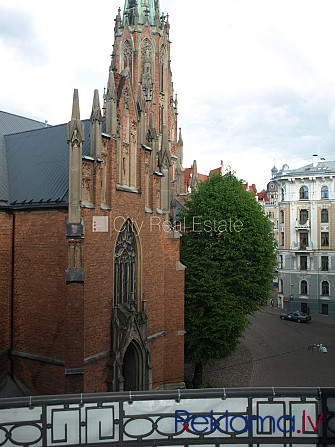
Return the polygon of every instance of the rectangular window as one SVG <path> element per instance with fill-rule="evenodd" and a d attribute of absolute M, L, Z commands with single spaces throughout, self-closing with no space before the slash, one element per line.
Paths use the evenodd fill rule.
<path fill-rule="evenodd" d="M 322 232 L 321 235 L 321 246 L 324 247 L 329 247 L 329 233 L 327 232 Z"/>
<path fill-rule="evenodd" d="M 307 248 L 308 244 L 308 233 L 305 233 L 301 232 L 300 235 L 300 249 L 305 250 Z"/>
<path fill-rule="evenodd" d="M 305 224 L 307 223 L 308 219 L 308 211 L 304 209 L 300 211 L 300 224 L 304 225 Z"/>
<path fill-rule="evenodd" d="M 283 231 L 281 234 L 281 246 L 284 246 L 285 244 L 285 234 Z"/>
<path fill-rule="evenodd" d="M 283 269 L 283 257 L 281 254 L 279 257 L 279 268 L 282 269 Z"/>
<path fill-rule="evenodd" d="M 328 271 L 329 269 L 329 261 L 328 256 L 322 256 L 321 259 L 321 271 Z"/>
<path fill-rule="evenodd" d="M 300 256 L 300 270 L 307 270 L 307 256 Z"/>
<path fill-rule="evenodd" d="M 321 212 L 321 223 L 329 223 L 329 213 L 327 209 L 323 209 Z"/>

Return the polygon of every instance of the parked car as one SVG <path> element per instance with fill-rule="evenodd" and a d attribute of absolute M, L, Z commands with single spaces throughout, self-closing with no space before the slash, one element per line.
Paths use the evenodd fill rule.
<path fill-rule="evenodd" d="M 280 317 L 282 320 L 286 320 L 295 321 L 299 323 L 302 322 L 306 322 L 311 320 L 311 316 L 300 312 L 298 311 L 294 312 L 291 312 L 287 314 L 281 314 Z"/>

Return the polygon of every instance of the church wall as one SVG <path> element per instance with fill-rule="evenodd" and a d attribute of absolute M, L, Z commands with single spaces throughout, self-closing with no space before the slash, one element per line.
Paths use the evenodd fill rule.
<path fill-rule="evenodd" d="M 147 302 L 148 322 L 148 337 L 164 332 L 165 336 L 149 342 L 153 375 L 153 388 L 161 387 L 165 382 L 183 382 L 183 336 L 177 335 L 177 330 L 183 330 L 184 319 L 183 312 L 184 305 L 183 298 L 184 273 L 176 270 L 176 263 L 179 259 L 179 239 L 166 239 L 164 229 L 165 215 L 158 215 L 155 211 L 151 214 L 145 213 L 145 192 L 135 193 L 117 190 L 116 142 L 112 139 L 109 144 L 109 152 L 111 196 L 110 211 L 101 210 L 97 202 L 94 210 L 83 210 L 85 222 L 85 237 L 83 247 L 83 267 L 85 271 L 85 357 L 90 362 L 85 364 L 85 392 L 99 392 L 106 391 L 106 380 L 109 370 L 109 357 L 108 352 L 111 348 L 111 323 L 114 302 L 113 289 L 114 252 L 118 232 L 126 220 L 130 218 L 138 230 L 142 262 L 142 300 Z M 108 232 L 93 232 L 93 216 L 108 216 Z M 144 174 L 144 149 L 138 149 L 138 169 L 142 179 Z M 100 183 L 99 170 L 94 170 L 97 174 L 94 183 L 98 189 Z M 99 200 L 99 191 L 95 190 L 95 197 Z M 154 202 L 154 210 L 158 207 Z"/>
<path fill-rule="evenodd" d="M 52 365 L 53 360 L 64 361 L 64 331 L 65 311 L 64 307 L 65 287 L 64 272 L 67 267 L 67 250 L 64 234 L 65 212 L 17 212 L 15 230 L 15 262 L 14 309 L 14 353 L 13 362 L 15 375 L 35 394 L 61 391 L 64 380 L 64 367 L 60 365 Z M 27 360 L 26 355 L 51 359 L 51 363 L 37 360 Z"/>
<path fill-rule="evenodd" d="M 11 321 L 10 317 L 11 313 L 11 270 L 12 259 L 11 255 L 12 247 L 11 249 L 12 233 L 12 216 L 5 212 L 1 212 L 0 215 L 0 377 L 4 372 L 9 370 L 9 361 L 8 352 L 10 348 L 10 331 Z"/>
<path fill-rule="evenodd" d="M 185 274 L 184 270 L 177 270 L 177 262 L 179 265 L 179 239 L 166 239 L 163 246 L 166 259 L 165 280 L 166 295 L 164 312 L 165 318 L 165 325 L 169 330 L 170 338 L 165 340 L 164 377 L 164 383 L 175 383 L 183 381 L 184 369 L 184 280 Z"/>
<path fill-rule="evenodd" d="M 165 122 L 169 139 L 177 140 L 176 117 L 170 103 L 172 94 L 168 36 L 161 29 L 153 35 L 146 29 L 144 34 L 125 32 L 130 41 L 134 39 L 133 65 L 134 77 L 131 81 L 114 72 L 117 100 L 117 115 L 121 120 L 120 128 L 115 116 L 112 128 L 113 137 L 104 136 L 101 157 L 86 158 L 83 163 L 82 178 L 78 176 L 76 186 L 82 182 L 81 216 L 84 221 L 84 238 L 72 233 L 72 239 L 66 239 L 65 220 L 68 215 L 65 211 L 16 212 L 15 262 L 14 343 L 13 367 L 15 375 L 35 394 L 79 393 L 105 392 L 111 384 L 111 361 L 113 341 L 114 281 L 114 255 L 118 232 L 125 221 L 131 219 L 138 231 L 137 241 L 140 252 L 141 273 L 137 314 L 132 307 L 127 316 L 134 311 L 142 324 L 142 332 L 147 332 L 140 348 L 146 363 L 150 359 L 152 370 L 144 380 L 150 380 L 150 387 L 155 388 L 183 382 L 184 345 L 184 272 L 179 263 L 179 237 L 165 229 L 164 222 L 169 216 L 160 214 L 162 199 L 161 176 L 151 172 L 159 169 L 156 162 L 150 170 L 150 178 L 145 180 L 151 165 L 149 157 L 154 156 L 149 149 L 143 149 L 141 143 L 151 146 L 151 141 L 141 140 L 140 124 L 144 106 L 148 125 L 151 106 L 154 110 L 155 128 L 159 132 L 159 114 L 160 92 L 159 84 L 160 50 L 162 43 L 167 42 L 167 57 L 165 75 Z M 140 76 L 138 65 L 140 56 L 138 39 L 147 38 L 155 41 L 154 101 L 137 99 Z M 9 343 L 8 315 L 10 292 L 9 282 L 11 261 L 0 274 L 3 298 L 0 303 L 0 326 L 4 346 Z M 0 237 L 0 259 L 10 259 L 10 218 L 0 215 L 0 227 L 5 229 Z M 170 149 L 175 156 L 179 152 L 176 143 L 162 145 L 160 134 L 155 148 L 170 159 Z M 97 232 L 93 229 L 94 217 L 108 217 L 108 231 Z M 128 131 L 137 127 L 137 143 Z M 165 196 L 166 208 L 170 209 L 170 200 Z M 136 158 L 130 149 L 137 146 Z M 146 195 L 145 187 L 150 184 L 150 193 Z M 0 367 L 6 361 L 0 355 Z M 67 277 L 69 284 L 65 283 L 65 272 L 68 268 Z M 147 344 L 152 355 L 149 359 Z M 146 196 L 149 204 L 145 210 Z M 123 160 L 128 160 L 125 166 Z"/>

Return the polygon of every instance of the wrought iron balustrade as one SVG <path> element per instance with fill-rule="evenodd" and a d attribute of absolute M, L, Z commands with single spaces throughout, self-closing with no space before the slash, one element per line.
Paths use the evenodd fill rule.
<path fill-rule="evenodd" d="M 244 389 L 217 389 L 114 393 L 83 395 L 71 395 L 6 399 L 0 400 L 0 447 L 24 446 L 28 447 L 39 446 L 43 447 L 62 446 L 72 447 L 87 446 L 95 447 L 108 446 L 209 446 L 216 447 L 226 445 L 263 447 L 272 445 L 281 446 L 320 446 L 335 447 L 335 388 L 248 388 Z"/>

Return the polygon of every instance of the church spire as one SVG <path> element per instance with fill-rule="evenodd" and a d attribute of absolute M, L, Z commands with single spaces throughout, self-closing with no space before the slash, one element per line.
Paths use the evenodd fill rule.
<path fill-rule="evenodd" d="M 81 195 L 81 189 L 82 149 L 82 145 L 84 141 L 84 124 L 80 119 L 79 98 L 77 89 L 75 88 L 73 98 L 72 117 L 67 126 L 67 141 L 69 145 L 69 196 L 68 219 L 69 224 L 80 224 L 81 220 L 81 211 L 80 207 Z"/>
<path fill-rule="evenodd" d="M 94 90 L 94 96 L 91 115 L 90 120 L 90 155 L 96 158 L 101 158 L 101 134 L 102 118 L 100 105 L 99 94 L 98 90 Z"/>
<path fill-rule="evenodd" d="M 125 0 L 124 10 L 122 22 L 125 26 L 127 13 L 129 18 L 129 25 L 135 25 L 137 20 L 139 24 L 144 24 L 146 19 L 146 14 L 148 14 L 148 20 L 150 25 L 155 26 L 155 17 L 158 12 L 160 16 L 160 5 L 159 0 Z"/>

